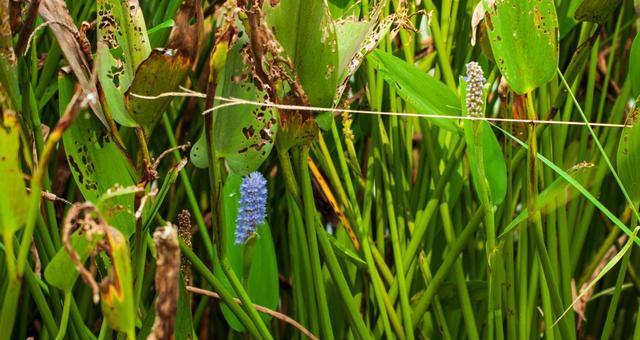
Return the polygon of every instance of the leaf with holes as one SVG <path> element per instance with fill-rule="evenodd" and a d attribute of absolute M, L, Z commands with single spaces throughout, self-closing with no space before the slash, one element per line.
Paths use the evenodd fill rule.
<path fill-rule="evenodd" d="M 273 147 L 274 139 L 278 129 L 277 116 L 272 109 L 263 106 L 257 107 L 238 105 L 221 108 L 213 113 L 213 132 L 218 155 L 224 159 L 231 170 L 236 174 L 245 175 L 257 169 L 269 155 Z M 218 90 L 217 95 L 261 102 L 265 100 L 266 94 L 258 90 L 252 82 L 245 65 L 242 61 L 241 54 L 248 40 L 244 34 L 229 52 L 224 71 L 219 77 Z M 195 144 L 191 152 L 191 159 L 196 166 L 203 167 L 208 167 L 206 137 L 202 134 L 200 138 Z"/>
<path fill-rule="evenodd" d="M 483 0 L 485 8 L 485 22 L 493 54 L 498 67 L 512 89 L 519 94 L 527 93 L 548 82 L 554 77 L 558 62 L 558 20 L 553 0 L 526 1 L 518 0 L 510 0 L 496 1 L 492 7 L 487 0 Z"/>
<path fill-rule="evenodd" d="M 108 110 L 116 121 L 122 125 L 131 127 L 137 125 L 125 108 L 124 101 L 124 94 L 132 82 L 136 66 L 133 61 L 128 30 L 128 21 L 125 16 L 121 1 L 115 0 L 97 0 L 97 41 L 96 62 L 98 66 L 98 78 L 103 89 L 106 99 L 105 103 Z"/>
<path fill-rule="evenodd" d="M 97 202 L 100 196 L 116 185 L 127 187 L 135 185 L 134 171 L 126 156 L 111 138 L 96 118 L 86 112 L 81 112 L 73 123 L 65 132 L 63 136 L 63 142 L 69 167 L 77 185 L 85 200 Z M 135 229 L 135 221 L 132 212 L 134 208 L 134 199 L 132 195 L 113 198 L 105 208 L 109 210 L 113 209 L 123 213 L 104 216 L 108 224 L 120 229 L 128 238 Z M 60 112 L 63 112 L 73 94 L 73 83 L 69 75 L 59 79 Z"/>
<path fill-rule="evenodd" d="M 265 4 L 265 12 L 267 23 L 284 49 L 286 53 L 291 59 L 311 105 L 325 107 L 330 106 L 334 97 L 337 80 L 338 51 L 336 39 L 336 29 L 325 1 L 319 0 L 308 1 L 302 0 L 281 1 L 275 7 Z"/>
<path fill-rule="evenodd" d="M 0 124 L 0 187 L 2 191 L 0 195 L 0 231 L 4 232 L 10 235 L 22 227 L 26 220 L 28 214 L 29 200 L 20 164 L 19 154 L 20 146 L 20 129 L 16 116 L 7 110 L 3 114 L 3 120 Z"/>
<path fill-rule="evenodd" d="M 133 120 L 142 126 L 148 135 L 161 116 L 173 97 L 163 97 L 149 100 L 132 95 L 155 96 L 163 93 L 176 91 L 185 78 L 192 66 L 197 53 L 198 39 L 202 24 L 202 13 L 199 1 L 192 0 L 183 2 L 176 16 L 175 22 L 166 49 L 155 49 L 137 66 L 133 80 L 124 97 L 126 108 Z M 194 19 L 194 23 L 189 22 Z"/>

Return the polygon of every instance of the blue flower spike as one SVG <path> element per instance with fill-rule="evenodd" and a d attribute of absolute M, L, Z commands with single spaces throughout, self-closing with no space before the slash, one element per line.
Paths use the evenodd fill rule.
<path fill-rule="evenodd" d="M 252 236 L 256 235 L 257 228 L 260 224 L 264 223 L 266 219 L 267 181 L 260 172 L 253 172 L 243 178 L 240 190 L 240 197 L 237 216 L 235 234 L 235 244 L 243 244 Z"/>

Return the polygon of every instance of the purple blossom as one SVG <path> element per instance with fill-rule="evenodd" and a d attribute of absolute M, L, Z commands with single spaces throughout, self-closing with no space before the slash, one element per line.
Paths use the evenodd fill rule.
<path fill-rule="evenodd" d="M 266 187 L 267 181 L 260 172 L 253 172 L 243 178 L 240 190 L 240 197 L 237 216 L 235 234 L 235 244 L 243 244 L 249 237 L 255 233 L 258 226 L 266 221 L 266 211 L 267 189 Z"/>

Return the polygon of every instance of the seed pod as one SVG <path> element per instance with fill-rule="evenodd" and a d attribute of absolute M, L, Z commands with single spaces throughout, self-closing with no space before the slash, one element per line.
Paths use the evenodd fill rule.
<path fill-rule="evenodd" d="M 482 69 L 477 62 L 471 62 L 467 64 L 467 75 L 466 98 L 466 106 L 468 116 L 480 117 L 484 116 L 483 88 L 485 81 Z"/>

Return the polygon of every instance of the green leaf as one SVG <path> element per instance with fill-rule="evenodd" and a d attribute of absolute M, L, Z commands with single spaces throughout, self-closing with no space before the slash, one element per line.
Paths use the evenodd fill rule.
<path fill-rule="evenodd" d="M 69 291 L 73 288 L 75 283 L 79 276 L 79 272 L 75 268 L 75 266 L 68 253 L 64 248 L 61 248 L 49 263 L 45 269 L 44 276 L 47 282 L 53 286 L 64 291 Z M 82 233 L 81 230 L 76 230 L 71 237 L 71 243 L 76 252 L 81 263 L 85 263 L 88 258 L 90 253 L 96 248 L 96 244 L 104 237 L 100 234 L 96 234 L 89 240 L 86 233 Z"/>
<path fill-rule="evenodd" d="M 265 8 L 266 21 L 287 54 L 291 59 L 311 105 L 325 107 L 331 106 L 337 83 L 338 47 L 337 47 L 335 26 L 325 0 L 288 0 L 280 2 L 274 8 L 267 4 Z"/>
<path fill-rule="evenodd" d="M 431 114 L 454 116 L 459 116 L 461 112 L 460 103 L 458 95 L 445 85 L 434 78 L 428 75 L 415 66 L 408 63 L 390 54 L 377 50 L 370 54 L 367 58 L 383 76 L 385 80 L 390 86 L 394 87 L 400 96 L 419 113 L 427 116 Z M 434 124 L 451 131 L 460 131 L 458 126 L 452 119 L 431 119 Z"/>
<path fill-rule="evenodd" d="M 227 242 L 227 255 L 233 269 L 240 280 L 246 283 L 246 290 L 252 302 L 270 309 L 276 309 L 279 299 L 279 292 L 278 271 L 275 250 L 269 226 L 266 222 L 257 228 L 258 237 L 253 244 L 252 256 L 249 260 L 250 265 L 248 278 L 244 278 L 244 254 L 245 244 L 238 245 L 233 243 L 234 238 L 236 221 L 242 178 L 231 173 L 225 184 L 223 196 L 226 223 L 224 232 Z M 226 319 L 233 328 L 239 332 L 245 329 L 226 306 L 222 306 L 222 310 Z M 229 289 L 233 291 L 219 265 L 216 265 L 214 273 Z M 263 313 L 262 318 L 267 322 L 271 317 Z"/>
<path fill-rule="evenodd" d="M 494 6 L 490 6 L 488 0 L 482 0 L 486 11 L 485 22 L 493 53 L 498 67 L 512 89 L 519 94 L 527 93 L 548 82 L 554 77 L 558 62 L 558 21 L 553 0 L 524 1 L 520 0 L 510 0 L 496 1 Z"/>
<path fill-rule="evenodd" d="M 273 147 L 276 134 L 278 130 L 277 115 L 272 109 L 264 106 L 257 107 L 242 105 L 222 107 L 213 113 L 213 132 L 217 152 L 220 157 L 224 158 L 231 171 L 239 175 L 245 175 L 257 169 L 269 155 Z M 241 57 L 241 50 L 248 41 L 247 35 L 243 34 L 229 52 L 224 71 L 219 77 L 217 96 L 230 97 L 260 102 L 264 100 L 265 94 L 253 84 Z M 191 150 L 191 159 L 194 165 L 201 168 L 208 167 L 207 143 L 203 132 Z"/>
<path fill-rule="evenodd" d="M 172 97 L 168 96 L 152 99 L 144 99 L 131 94 L 146 96 L 156 96 L 164 93 L 176 91 L 185 78 L 192 66 L 197 54 L 199 34 L 202 24 L 202 14 L 199 1 L 192 0 L 182 2 L 179 10 L 176 16 L 174 25 L 165 49 L 156 49 L 147 54 L 140 60 L 134 55 L 135 63 L 135 73 L 132 83 L 124 95 L 125 106 L 134 120 L 144 128 L 147 136 L 160 118 L 166 107 L 171 102 Z"/>
<path fill-rule="evenodd" d="M 151 53 L 149 57 L 140 64 L 135 72 L 135 76 L 124 96 L 125 104 L 131 118 L 140 125 L 145 128 L 145 132 L 150 133 L 150 131 L 160 118 L 166 107 L 173 98 L 168 96 L 154 99 L 147 99 L 138 97 L 134 95 L 151 96 L 156 96 L 163 93 L 176 91 L 185 78 L 192 65 L 192 59 L 188 56 L 180 52 L 173 49 L 154 49 Z"/>
<path fill-rule="evenodd" d="M 338 49 L 338 75 L 343 76 L 347 70 L 349 64 L 361 47 L 362 43 L 366 38 L 371 26 L 371 22 L 367 21 L 359 21 L 352 17 L 342 20 L 336 22 L 336 29 Z M 340 81 L 343 79 L 337 79 Z"/>
<path fill-rule="evenodd" d="M 629 59 L 629 72 L 628 79 L 630 80 L 631 86 L 632 95 L 636 97 L 640 95 L 640 33 L 636 33 L 631 49 Z"/>
<path fill-rule="evenodd" d="M 92 115 L 82 111 L 63 135 L 63 142 L 69 167 L 77 185 L 85 200 L 95 202 L 110 189 L 118 185 L 127 187 L 135 185 L 134 172 L 127 158 L 103 128 L 99 121 Z M 119 213 L 109 218 L 110 214 L 105 214 L 105 219 L 107 223 L 122 231 L 125 237 L 129 237 L 135 229 L 135 223 L 134 216 L 129 213 Z M 64 111 L 73 94 L 73 82 L 69 76 L 59 78 L 60 112 Z M 105 210 L 134 211 L 134 200 L 133 195 L 113 198 L 105 208 Z"/>
<path fill-rule="evenodd" d="M 26 221 L 30 203 L 20 165 L 19 153 L 20 151 L 20 129 L 16 116 L 8 111 L 4 111 L 3 119 L 0 123 L 0 187 L 2 191 L 0 199 L 0 231 L 11 235 L 22 227 Z"/>
<path fill-rule="evenodd" d="M 179 281 L 179 292 L 178 303 L 175 322 L 175 340 L 187 340 L 192 339 L 193 327 L 193 323 L 191 311 L 190 299 L 190 295 L 186 287 L 184 278 L 181 274 Z"/>
<path fill-rule="evenodd" d="M 576 10 L 574 15 L 575 19 L 580 21 L 584 21 L 600 23 L 606 23 L 611 15 L 622 1 L 623 0 L 583 0 L 579 6 Z"/>
<path fill-rule="evenodd" d="M 632 201 L 636 203 L 640 201 L 640 124 L 637 124 L 640 117 L 640 96 L 636 100 L 634 108 L 629 114 L 626 123 L 628 125 L 633 125 L 633 127 L 623 129 L 617 152 L 617 167 L 619 176 L 622 183 L 628 192 Z"/>
<path fill-rule="evenodd" d="M 467 155 L 469 159 L 471 173 L 475 183 L 481 179 L 477 167 L 473 165 L 477 163 L 476 152 L 476 148 L 481 147 L 482 153 L 485 178 L 489 189 L 491 202 L 495 205 L 499 205 L 503 201 L 506 194 L 507 182 L 506 164 L 500 146 L 490 125 L 486 122 L 477 122 L 465 121 L 465 137 L 467 144 Z M 481 136 L 481 145 L 475 145 L 472 128 L 467 126 L 475 123 L 478 124 Z"/>
<path fill-rule="evenodd" d="M 127 28 L 128 23 L 125 17 L 124 10 L 119 0 L 97 0 L 97 41 L 96 62 L 98 66 L 98 78 L 103 89 L 106 99 L 105 103 L 114 119 L 122 125 L 132 127 L 137 125 L 127 111 L 124 104 L 124 94 L 132 82 L 136 66 L 133 62 L 132 52 L 130 48 L 129 35 Z"/>

